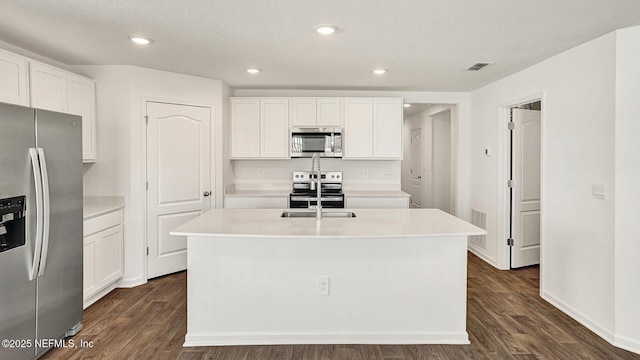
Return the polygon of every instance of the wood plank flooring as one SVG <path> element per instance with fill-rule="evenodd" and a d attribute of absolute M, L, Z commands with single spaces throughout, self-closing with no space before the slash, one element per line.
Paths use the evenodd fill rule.
<path fill-rule="evenodd" d="M 206 360 L 245 360 L 258 359 L 289 360 L 370 359 L 374 360 L 475 359 L 640 359 L 639 355 L 616 348 L 544 301 L 538 296 L 539 268 L 535 267 L 509 271 L 497 270 L 469 253 L 468 274 L 468 304 L 467 327 L 472 345 L 322 345 L 202 347 L 182 348 L 186 331 L 186 273 L 182 272 L 152 280 L 147 284 L 131 289 L 117 289 L 84 311 L 84 329 L 73 338 L 78 348 L 58 348 L 50 351 L 40 359 L 183 359 Z M 93 343 L 93 348 L 79 347 L 80 340 Z"/>

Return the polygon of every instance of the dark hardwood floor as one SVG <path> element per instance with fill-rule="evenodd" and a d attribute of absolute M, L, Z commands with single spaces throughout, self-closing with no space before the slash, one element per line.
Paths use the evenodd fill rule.
<path fill-rule="evenodd" d="M 84 311 L 84 329 L 73 338 L 77 348 L 58 348 L 50 351 L 41 359 L 226 359 L 230 360 L 271 359 L 285 360 L 302 359 L 322 360 L 327 359 L 416 359 L 640 359 L 640 356 L 614 347 L 569 317 L 545 302 L 538 296 L 539 268 L 535 267 L 509 271 L 497 270 L 469 253 L 468 278 L 468 306 L 467 325 L 471 345 L 323 345 L 207 347 L 182 348 L 186 328 L 186 273 L 182 272 L 151 280 L 148 284 L 131 289 L 117 289 Z M 93 343 L 93 347 L 80 347 L 80 340 Z"/>

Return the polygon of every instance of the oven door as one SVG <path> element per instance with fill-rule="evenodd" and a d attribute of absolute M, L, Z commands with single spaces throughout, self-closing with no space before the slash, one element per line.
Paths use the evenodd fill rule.
<path fill-rule="evenodd" d="M 289 205 L 290 208 L 307 208 L 310 206 L 315 206 L 317 203 L 317 195 L 306 195 L 290 194 L 290 198 Z M 329 195 L 321 195 L 321 203 L 323 208 L 344 208 L 344 194 L 331 194 Z"/>

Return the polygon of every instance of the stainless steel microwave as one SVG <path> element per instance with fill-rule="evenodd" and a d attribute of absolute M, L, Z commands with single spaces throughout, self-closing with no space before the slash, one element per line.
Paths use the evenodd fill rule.
<path fill-rule="evenodd" d="M 342 128 L 306 127 L 304 128 L 291 128 L 291 158 L 312 157 L 314 153 L 319 153 L 321 157 L 329 157 L 342 158 Z"/>

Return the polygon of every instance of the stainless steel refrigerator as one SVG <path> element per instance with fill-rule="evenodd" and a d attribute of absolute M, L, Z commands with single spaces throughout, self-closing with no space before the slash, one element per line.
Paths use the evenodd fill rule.
<path fill-rule="evenodd" d="M 63 345 L 53 340 L 76 334 L 81 328 L 82 306 L 83 239 L 81 118 L 77 116 L 0 103 L 0 341 L 0 359 L 32 359 L 40 356 L 50 348 Z"/>

